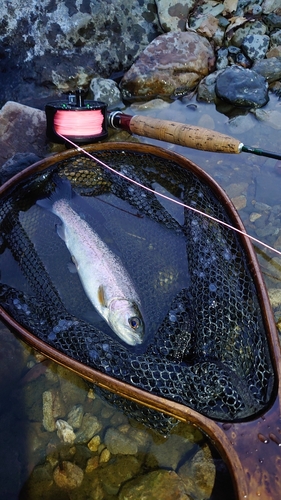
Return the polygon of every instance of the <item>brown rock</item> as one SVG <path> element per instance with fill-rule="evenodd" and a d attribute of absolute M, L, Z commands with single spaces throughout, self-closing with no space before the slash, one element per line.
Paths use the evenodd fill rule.
<path fill-rule="evenodd" d="M 136 457 L 130 456 L 117 456 L 116 459 L 105 467 L 99 467 L 99 477 L 104 490 L 110 495 L 116 495 L 119 491 L 121 486 L 125 483 L 133 478 L 139 474 L 141 466 L 140 462 L 138 461 Z M 161 498 L 160 496 L 157 498 Z"/>
<path fill-rule="evenodd" d="M 122 80 L 120 85 L 124 96 L 128 99 L 133 98 L 142 98 L 171 95 L 177 88 L 194 89 L 201 79 L 207 75 L 209 62 L 214 56 L 213 50 L 207 39 L 192 31 L 182 32 L 177 31 L 167 33 L 159 36 L 145 49 L 136 62 L 125 75 Z"/>
<path fill-rule="evenodd" d="M 46 132 L 45 134 L 46 125 L 45 112 L 37 109 L 14 102 L 9 101 L 0 109 L 0 165 L 2 165 L 16 153 L 23 153 L 27 152 L 41 155 L 46 148 Z"/>
<path fill-rule="evenodd" d="M 83 480 L 84 474 L 81 468 L 71 462 L 63 461 L 61 466 L 57 466 L 54 472 L 53 476 L 54 480 L 58 487 L 67 490 L 72 490 L 80 486 Z"/>
<path fill-rule="evenodd" d="M 194 498 L 209 499 L 211 495 L 214 486 L 216 470 L 209 447 L 205 444 L 194 456 L 190 462 L 187 461 L 179 470 L 178 474 L 185 484 L 187 492 Z"/>
<path fill-rule="evenodd" d="M 174 471 L 169 471 L 160 469 L 136 478 L 130 481 L 123 486 L 119 495 L 119 500 L 141 500 L 148 497 L 151 500 L 190 500 L 189 496 L 186 492 L 184 483 Z"/>

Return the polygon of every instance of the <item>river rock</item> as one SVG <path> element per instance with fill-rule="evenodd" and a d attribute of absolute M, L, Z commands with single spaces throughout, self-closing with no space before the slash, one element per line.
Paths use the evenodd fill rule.
<path fill-rule="evenodd" d="M 270 57 L 272 58 L 255 61 L 254 65 L 253 63 L 252 70 L 253 70 L 264 77 L 269 83 L 271 83 L 280 79 L 281 77 L 281 59 L 277 57 Z"/>
<path fill-rule="evenodd" d="M 84 414 L 83 406 L 80 404 L 78 404 L 74 406 L 73 407 L 70 411 L 67 416 L 67 421 L 70 426 L 74 429 L 79 429 L 81 426 L 83 419 L 83 412 Z"/>
<path fill-rule="evenodd" d="M 236 106 L 242 106 L 255 108 L 264 106 L 269 101 L 268 90 L 268 85 L 265 78 L 254 71 L 240 67 L 241 66 L 234 65 L 234 66 L 226 68 L 222 73 L 218 75 L 215 88 L 217 96 L 221 99 Z"/>
<path fill-rule="evenodd" d="M 161 27 L 165 32 L 179 30 L 184 31 L 188 14 L 192 7 L 196 4 L 196 0 L 187 0 L 180 2 L 176 2 L 173 0 L 155 0 L 156 5 L 157 9 L 157 13 L 158 17 Z"/>
<path fill-rule="evenodd" d="M 114 461 L 106 466 L 99 469 L 99 477 L 105 491 L 110 495 L 116 495 L 120 489 L 122 485 L 139 474 L 141 465 L 137 458 L 132 456 L 118 456 Z M 135 497 L 136 500 L 139 497 Z"/>
<path fill-rule="evenodd" d="M 67 412 L 69 412 L 73 407 L 75 405 L 84 403 L 87 395 L 87 384 L 83 379 L 73 372 L 62 366 L 58 365 L 57 372 L 59 377 L 61 393 L 63 399 L 67 407 Z"/>
<path fill-rule="evenodd" d="M 0 36 L 0 45 L 1 101 L 25 99 L 39 93 L 43 96 L 49 91 L 64 92 L 76 90 L 77 86 L 88 87 L 92 78 L 98 76 L 109 77 L 112 73 L 126 70 L 142 51 L 161 31 L 154 3 L 149 0 L 136 1 L 132 4 L 131 0 L 118 0 L 102 2 L 98 0 L 63 0 L 56 2 L 31 0 L 27 2 L 13 2 L 2 0 L 1 5 Z"/>
<path fill-rule="evenodd" d="M 79 430 L 76 435 L 76 442 L 80 443 L 84 443 L 89 441 L 93 436 L 99 433 L 99 432 L 102 428 L 102 426 L 97 417 L 90 414 L 86 413 L 83 418 L 81 426 Z"/>
<path fill-rule="evenodd" d="M 56 429 L 56 419 L 65 415 L 65 407 L 63 401 L 62 401 L 60 392 L 54 389 L 49 389 L 51 390 L 44 391 L 42 398 L 43 398 L 43 426 L 47 431 L 51 432 Z"/>
<path fill-rule="evenodd" d="M 188 26 L 193 29 L 197 29 L 204 25 L 210 17 L 215 18 L 224 12 L 225 6 L 223 2 L 216 2 L 205 0 L 201 2 L 195 2 L 194 8 L 192 9 L 191 14 L 188 21 Z"/>
<path fill-rule="evenodd" d="M 74 443 L 76 437 L 72 427 L 69 423 L 59 418 L 56 422 L 57 434 L 60 440 L 65 443 L 72 444 Z"/>
<path fill-rule="evenodd" d="M 185 484 L 174 471 L 160 470 L 156 470 L 132 480 L 126 483 L 122 488 L 120 494 L 119 492 L 118 500 L 141 500 L 147 498 L 151 500 L 191 500 L 191 497 L 186 492 Z"/>
<path fill-rule="evenodd" d="M 271 305 L 273 309 L 280 307 L 281 303 L 281 290 L 279 289 L 272 288 L 268 290 L 268 293 Z"/>
<path fill-rule="evenodd" d="M 197 100 L 199 101 L 212 102 L 216 102 L 217 98 L 216 92 L 215 90 L 216 86 L 216 82 L 218 75 L 222 73 L 223 69 L 214 72 L 202 79 L 198 86 L 197 95 Z"/>
<path fill-rule="evenodd" d="M 270 40 L 269 36 L 265 35 L 254 35 L 250 34 L 244 38 L 242 42 L 241 47 L 247 57 L 253 61 L 264 58 L 267 52 L 269 45 Z"/>
<path fill-rule="evenodd" d="M 159 468 L 163 468 L 176 470 L 181 459 L 187 453 L 193 448 L 193 444 L 189 441 L 182 438 L 183 437 L 173 434 L 166 439 L 164 443 L 151 446 L 150 451 L 155 457 L 157 461 Z"/>
<path fill-rule="evenodd" d="M 231 44 L 237 47 L 241 47 L 241 44 L 242 46 L 244 40 L 249 36 L 257 36 L 255 35 L 262 36 L 266 34 L 267 34 L 267 27 L 264 23 L 259 20 L 255 20 L 255 21 L 244 22 L 243 24 L 236 29 L 234 29 L 234 33 L 232 37 L 230 39 L 230 44 Z"/>
<path fill-rule="evenodd" d="M 1 185 L 9 179 L 18 173 L 22 170 L 35 163 L 41 159 L 40 157 L 33 153 L 16 153 L 0 167 L 0 183 Z"/>
<path fill-rule="evenodd" d="M 46 121 L 45 112 L 37 109 L 14 102 L 9 101 L 0 109 L 0 166 L 17 153 L 32 153 L 41 156 L 46 150 Z"/>
<path fill-rule="evenodd" d="M 280 0 L 264 0 L 263 5 L 263 13 L 266 14 L 270 14 L 274 13 L 278 15 L 281 15 L 281 9 Z"/>
<path fill-rule="evenodd" d="M 63 461 L 60 465 L 55 468 L 53 475 L 54 480 L 58 487 L 67 490 L 72 490 L 78 488 L 81 484 L 83 480 L 84 474 L 82 469 L 75 464 L 71 462 L 67 461 Z"/>
<path fill-rule="evenodd" d="M 216 471 L 215 466 L 209 447 L 205 444 L 194 456 L 191 461 L 186 462 L 185 464 L 181 466 L 178 473 L 180 478 L 183 480 L 186 486 L 186 490 L 192 498 L 209 499 L 211 495 L 214 486 Z"/>
<path fill-rule="evenodd" d="M 138 446 L 136 441 L 130 437 L 125 434 L 114 428 L 109 428 L 105 435 L 104 442 L 109 451 L 113 454 L 130 455 L 135 455 L 138 451 Z"/>
<path fill-rule="evenodd" d="M 214 52 L 208 40 L 194 32 L 189 31 L 187 32 L 172 32 L 161 35 L 154 40 L 142 53 L 136 62 L 124 76 L 120 83 L 123 98 L 128 99 L 143 99 L 152 98 L 156 96 L 170 96 L 179 88 L 188 90 L 193 89 L 199 82 L 204 77 L 209 73 L 209 63 L 214 57 Z"/>
<path fill-rule="evenodd" d="M 121 93 L 116 82 L 110 79 L 100 78 L 102 77 L 92 78 L 90 85 L 90 89 L 93 95 L 93 99 L 97 101 L 101 101 L 105 103 L 110 107 L 118 107 L 119 110 L 125 108 L 122 102 Z"/>

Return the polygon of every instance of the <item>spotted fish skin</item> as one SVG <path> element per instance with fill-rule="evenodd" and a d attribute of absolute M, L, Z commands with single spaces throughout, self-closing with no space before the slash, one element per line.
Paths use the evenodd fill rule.
<path fill-rule="evenodd" d="M 144 337 L 144 324 L 141 312 L 141 302 L 131 279 L 121 261 L 109 248 L 91 227 L 71 206 L 70 200 L 64 197 L 65 193 L 71 191 L 71 187 L 65 185 L 68 181 L 60 181 L 60 187 L 46 200 L 39 200 L 39 205 L 50 210 L 60 219 L 62 224 L 56 227 L 58 234 L 64 241 L 72 257 L 85 292 L 91 302 L 101 316 L 105 319 L 116 335 L 129 345 L 142 344 Z"/>

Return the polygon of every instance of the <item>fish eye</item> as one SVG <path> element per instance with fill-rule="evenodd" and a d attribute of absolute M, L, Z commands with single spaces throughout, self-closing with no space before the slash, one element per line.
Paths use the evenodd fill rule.
<path fill-rule="evenodd" d="M 140 319 L 137 317 L 130 317 L 128 321 L 131 328 L 135 330 L 136 330 L 140 327 L 141 323 Z"/>

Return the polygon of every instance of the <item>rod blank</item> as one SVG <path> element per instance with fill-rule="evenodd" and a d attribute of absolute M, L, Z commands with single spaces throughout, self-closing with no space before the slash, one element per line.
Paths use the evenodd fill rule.
<path fill-rule="evenodd" d="M 227 135 L 201 127 L 190 125 L 172 121 L 159 119 L 138 115 L 131 116 L 118 111 L 116 111 L 108 114 L 108 122 L 111 127 L 116 128 L 120 128 L 134 134 L 171 143 L 190 148 L 205 151 L 221 153 L 235 153 L 246 152 L 257 155 L 281 160 L 281 154 L 276 153 L 245 145 L 237 139 Z"/>

